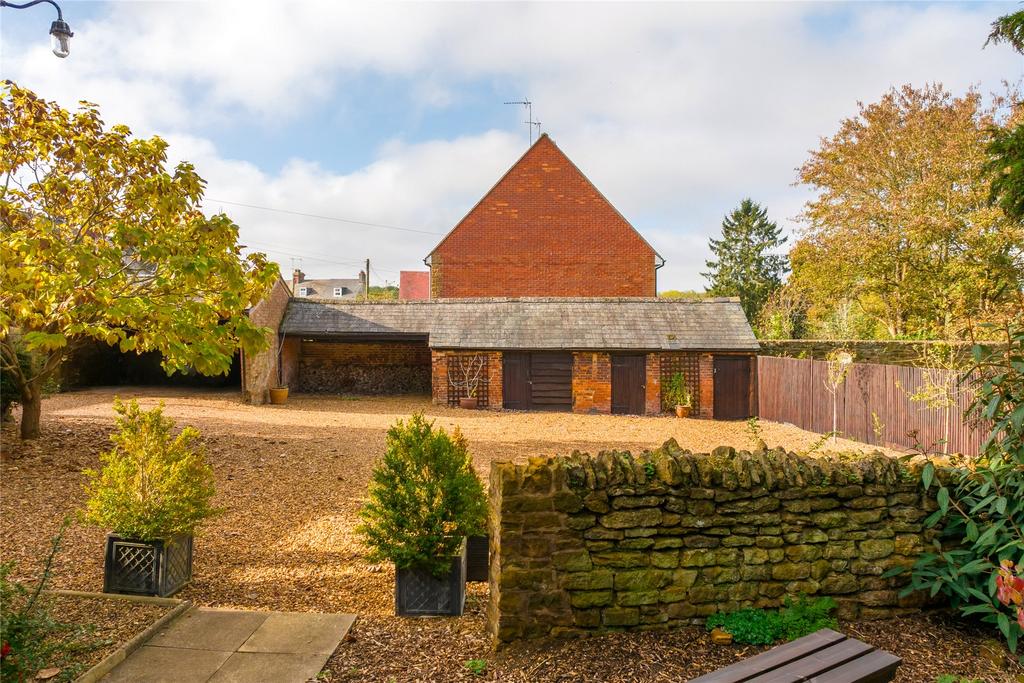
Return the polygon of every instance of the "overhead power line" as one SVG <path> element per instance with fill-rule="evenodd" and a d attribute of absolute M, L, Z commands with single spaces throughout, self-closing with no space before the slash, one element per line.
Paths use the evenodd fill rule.
<path fill-rule="evenodd" d="M 438 232 L 403 227 L 356 220 L 339 217 L 322 215 L 291 210 L 249 204 L 213 198 L 206 198 L 206 201 L 254 209 L 319 219 L 364 226 L 430 235 L 440 235 Z"/>
<path fill-rule="evenodd" d="M 301 259 L 306 259 L 335 265 L 350 266 L 363 266 L 365 261 L 343 261 L 328 259 L 322 257 L 299 251 L 281 249 L 272 244 L 260 242 L 246 241 L 245 247 L 254 250 Z M 379 268 L 375 266 L 372 269 L 375 274 L 378 271 L 395 274 L 401 273 L 400 271 L 386 268 Z M 257 246 L 260 249 L 252 249 Z"/>

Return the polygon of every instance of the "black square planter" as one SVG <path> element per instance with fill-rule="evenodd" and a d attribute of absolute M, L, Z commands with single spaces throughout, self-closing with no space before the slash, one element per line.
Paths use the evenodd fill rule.
<path fill-rule="evenodd" d="M 107 535 L 104 569 L 104 592 L 169 597 L 191 580 L 193 539 L 192 535 L 178 535 L 155 541 L 144 541 L 127 538 L 112 533 Z"/>
<path fill-rule="evenodd" d="M 439 578 L 427 571 L 418 569 L 396 569 L 395 582 L 395 597 L 396 615 L 401 616 L 461 616 L 464 610 L 465 600 L 466 565 L 466 543 L 464 539 L 458 556 L 453 557 L 449 573 Z"/>
<path fill-rule="evenodd" d="M 489 578 L 489 535 L 484 535 L 467 537 L 467 557 L 466 582 L 487 582 Z"/>

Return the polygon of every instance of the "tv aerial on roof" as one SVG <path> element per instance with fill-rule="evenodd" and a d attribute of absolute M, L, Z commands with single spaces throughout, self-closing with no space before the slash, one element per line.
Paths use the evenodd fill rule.
<path fill-rule="evenodd" d="M 503 104 L 510 105 L 521 105 L 527 108 L 528 112 L 528 120 L 524 122 L 528 127 L 530 144 L 532 147 L 534 128 L 536 127 L 539 136 L 541 123 L 542 122 L 534 120 L 532 112 L 532 101 L 525 99 L 518 101 L 507 101 Z"/>

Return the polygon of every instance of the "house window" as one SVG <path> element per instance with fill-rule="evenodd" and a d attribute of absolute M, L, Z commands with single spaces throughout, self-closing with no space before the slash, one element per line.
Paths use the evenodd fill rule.
<path fill-rule="evenodd" d="M 341 297 L 343 292 L 341 287 L 335 287 L 334 290 L 334 296 L 337 297 Z"/>
<path fill-rule="evenodd" d="M 306 287 L 301 287 L 299 290 L 299 296 L 304 297 L 308 296 L 308 291 Z"/>

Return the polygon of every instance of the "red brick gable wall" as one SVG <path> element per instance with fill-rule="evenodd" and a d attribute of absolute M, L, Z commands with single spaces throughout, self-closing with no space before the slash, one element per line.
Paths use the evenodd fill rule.
<path fill-rule="evenodd" d="M 430 275 L 429 271 L 400 271 L 399 300 L 424 300 L 429 298 L 430 292 Z"/>
<path fill-rule="evenodd" d="M 655 252 L 545 134 L 431 253 L 431 297 L 566 296 L 620 297 L 624 296 L 655 297 Z"/>

